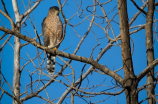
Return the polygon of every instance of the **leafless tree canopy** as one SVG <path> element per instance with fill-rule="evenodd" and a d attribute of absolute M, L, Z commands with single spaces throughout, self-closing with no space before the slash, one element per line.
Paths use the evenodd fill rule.
<path fill-rule="evenodd" d="M 13 104 L 33 103 L 44 104 L 60 104 L 64 103 L 69 104 L 79 104 L 114 103 L 139 104 L 143 103 L 154 104 L 158 103 L 158 66 L 158 29 L 157 25 L 158 21 L 158 1 L 154 0 L 75 0 L 13 0 L 12 1 L 1 0 L 0 13 L 0 102 L 4 104 L 8 103 L 11 99 Z M 41 24 L 49 9 L 49 7 L 57 5 L 60 9 L 60 18 L 62 18 L 63 26 L 63 38 L 59 50 L 52 51 L 54 49 L 43 46 L 43 37 L 41 31 Z M 56 70 L 53 76 L 49 75 L 46 70 L 46 52 L 47 52 L 57 56 L 56 64 Z"/>

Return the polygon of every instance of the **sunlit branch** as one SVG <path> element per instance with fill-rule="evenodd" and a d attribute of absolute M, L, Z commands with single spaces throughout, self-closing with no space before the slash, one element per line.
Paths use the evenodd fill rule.
<path fill-rule="evenodd" d="M 144 69 L 137 77 L 137 78 L 139 81 L 149 72 L 157 65 L 158 65 L 158 59 L 157 59 L 155 60 L 151 63 L 151 64 L 147 66 L 148 67 Z"/>
<path fill-rule="evenodd" d="M 0 88 L 5 94 L 6 94 L 18 102 L 20 103 L 18 104 L 22 104 L 22 102 L 20 101 L 14 96 L 10 94 L 1 87 Z"/>
<path fill-rule="evenodd" d="M 14 27 L 15 25 L 13 21 L 10 17 L 10 16 L 6 14 L 0 9 L 0 13 L 6 17 L 10 22 L 11 24 L 12 30 L 14 30 Z"/>

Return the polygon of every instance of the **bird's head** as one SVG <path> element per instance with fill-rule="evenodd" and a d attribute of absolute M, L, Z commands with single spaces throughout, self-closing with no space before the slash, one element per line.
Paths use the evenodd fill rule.
<path fill-rule="evenodd" d="M 56 6 L 52 6 L 54 7 L 50 7 L 49 12 L 52 14 L 59 15 L 59 8 Z"/>

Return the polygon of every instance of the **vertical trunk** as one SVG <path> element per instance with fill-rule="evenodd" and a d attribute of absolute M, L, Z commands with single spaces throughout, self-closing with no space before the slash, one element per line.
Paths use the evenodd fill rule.
<path fill-rule="evenodd" d="M 146 50 L 147 54 L 147 65 L 150 65 L 154 60 L 154 55 L 153 40 L 153 22 L 154 8 L 155 10 L 154 6 L 155 8 L 154 2 L 155 4 L 155 0 L 149 0 L 148 3 L 148 10 L 146 16 L 146 24 L 145 28 L 146 34 L 146 48 L 147 52 Z M 154 94 L 153 95 L 155 94 L 154 87 L 154 83 L 153 85 L 154 79 L 154 67 L 147 75 L 147 84 L 149 84 L 147 87 L 147 96 L 149 97 L 148 102 L 148 104 L 155 104 L 155 102 L 153 98 L 151 98 L 150 94 Z"/>
<path fill-rule="evenodd" d="M 129 28 L 128 22 L 127 5 L 127 1 L 125 0 L 118 0 L 118 8 L 119 16 L 120 28 L 121 40 L 121 44 L 122 56 L 123 64 L 125 79 L 125 84 L 126 88 L 125 92 L 126 96 L 126 100 L 127 104 L 137 104 L 138 102 L 138 94 L 136 90 L 137 88 L 137 81 L 136 81 L 133 69 L 133 65 L 131 53 L 130 41 Z"/>
<path fill-rule="evenodd" d="M 132 77 L 134 78 L 133 64 L 131 54 L 130 40 L 129 31 L 128 21 L 127 8 L 126 0 L 118 0 L 119 17 L 120 25 L 121 42 L 122 58 L 123 62 L 123 66 L 125 75 L 125 79 L 128 79 Z"/>
<path fill-rule="evenodd" d="M 20 39 L 17 37 L 15 37 L 14 40 L 14 47 L 15 45 L 14 52 L 14 68 L 13 83 L 13 88 L 15 96 L 17 99 L 20 99 Z M 20 22 L 20 16 L 18 8 L 17 2 L 16 0 L 12 0 L 12 3 L 15 16 L 16 22 L 16 30 L 14 31 L 20 32 L 21 23 Z M 13 100 L 13 104 L 17 104 L 19 103 L 15 100 Z"/>
<path fill-rule="evenodd" d="M 14 39 L 15 42 L 14 43 L 15 46 L 14 51 L 14 69 L 13 82 L 13 86 L 15 97 L 18 99 L 20 99 L 20 39 L 16 37 Z M 14 99 L 13 104 L 17 104 L 19 103 L 15 100 Z"/>
<path fill-rule="evenodd" d="M 127 104 L 138 104 L 138 97 L 137 86 L 137 82 L 134 82 L 129 91 L 129 89 L 127 90 L 126 90 L 125 94 L 126 92 L 126 100 L 127 98 L 128 97 Z M 129 98 L 128 96 L 129 94 L 130 96 Z"/>

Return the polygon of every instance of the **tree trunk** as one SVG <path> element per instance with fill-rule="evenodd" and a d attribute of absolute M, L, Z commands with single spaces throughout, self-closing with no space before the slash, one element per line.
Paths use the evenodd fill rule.
<path fill-rule="evenodd" d="M 135 78 L 133 67 L 133 65 L 131 53 L 130 41 L 129 28 L 128 22 L 127 5 L 127 1 L 125 0 L 118 0 L 118 8 L 119 14 L 120 28 L 121 40 L 121 44 L 122 56 L 123 64 L 125 79 L 125 85 L 126 89 L 125 92 L 126 96 L 126 100 L 127 104 L 138 104 L 138 94 L 136 90 L 137 90 L 137 82 Z"/>
<path fill-rule="evenodd" d="M 20 99 L 20 39 L 17 37 L 15 37 L 14 42 L 15 40 L 14 46 L 15 44 L 14 55 L 14 69 L 13 82 L 13 86 L 15 97 L 18 99 Z M 19 103 L 15 100 L 14 99 L 13 104 L 17 104 Z"/>
<path fill-rule="evenodd" d="M 148 3 L 148 10 L 146 16 L 146 24 L 145 28 L 146 34 L 146 44 L 147 60 L 147 65 L 149 65 L 155 60 L 154 57 L 154 51 L 153 44 L 154 46 L 153 41 L 153 18 L 155 6 L 155 0 L 149 0 Z M 149 98 L 148 100 L 148 104 L 155 104 L 155 100 L 151 97 L 151 94 L 155 95 L 154 86 L 153 81 L 154 83 L 154 67 L 147 75 L 147 84 L 149 84 L 147 87 L 147 97 Z"/>
<path fill-rule="evenodd" d="M 138 104 L 138 96 L 137 85 L 137 81 L 133 81 L 133 82 L 132 86 L 126 89 L 125 92 L 126 96 L 126 100 L 127 104 Z"/>
<path fill-rule="evenodd" d="M 130 40 L 129 31 L 128 21 L 127 8 L 126 0 L 118 0 L 119 17 L 120 25 L 121 42 L 122 58 L 123 62 L 123 66 L 125 75 L 125 79 L 129 79 L 131 77 L 135 78 L 134 77 L 133 64 L 131 54 Z"/>
<path fill-rule="evenodd" d="M 13 83 L 13 88 L 15 96 L 17 99 L 20 99 L 20 39 L 18 37 L 14 37 L 14 47 L 15 45 L 14 52 L 14 68 Z M 20 33 L 21 24 L 20 21 L 20 16 L 18 7 L 17 2 L 16 0 L 12 0 L 12 3 L 15 15 L 16 23 L 16 27 L 15 29 L 17 30 L 14 30 Z M 15 100 L 13 100 L 13 104 L 17 104 L 19 103 Z"/>

